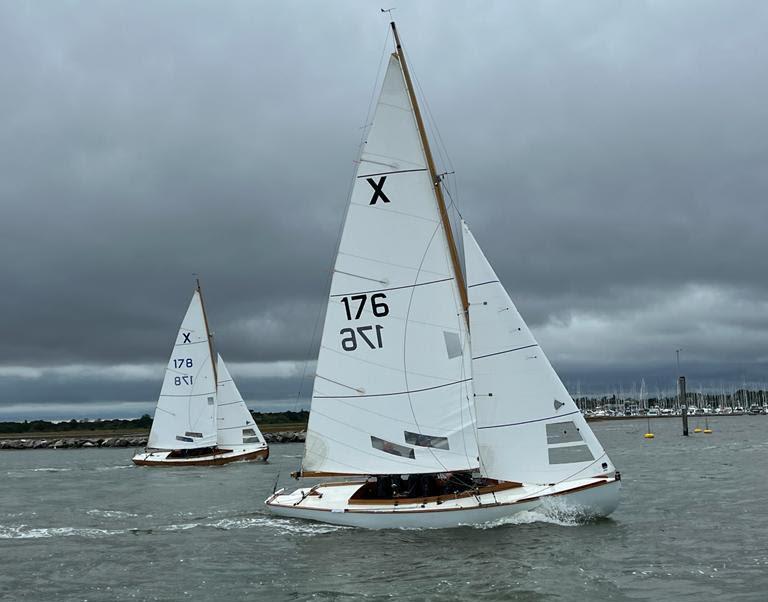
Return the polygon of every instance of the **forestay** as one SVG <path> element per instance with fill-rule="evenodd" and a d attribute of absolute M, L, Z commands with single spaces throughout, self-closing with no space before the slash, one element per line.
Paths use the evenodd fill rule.
<path fill-rule="evenodd" d="M 427 164 L 398 56 L 391 55 L 371 128 L 360 161 L 334 268 L 313 393 L 303 471 L 361 474 L 396 474 L 429 473 L 478 467 L 477 448 L 473 425 L 469 343 L 458 290 Z"/>
<path fill-rule="evenodd" d="M 215 381 L 206 326 L 199 292 L 196 290 L 180 327 L 166 371 L 147 447 L 159 449 L 185 449 L 212 446 L 216 444 L 216 430 Z"/>
<path fill-rule="evenodd" d="M 614 470 L 609 459 L 525 323 L 465 223 L 463 235 L 470 308 L 470 324 L 472 335 L 472 361 L 481 467 L 483 475 L 495 479 L 534 483 L 554 483 L 564 480 L 594 476 Z"/>
<path fill-rule="evenodd" d="M 263 436 L 254 421 L 241 395 L 222 358 L 218 354 L 218 368 L 217 413 L 217 442 L 220 447 L 264 444 Z"/>

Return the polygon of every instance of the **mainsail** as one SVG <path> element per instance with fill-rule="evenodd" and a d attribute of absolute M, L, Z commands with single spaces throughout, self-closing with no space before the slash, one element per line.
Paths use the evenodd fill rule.
<path fill-rule="evenodd" d="M 395 53 L 390 58 L 373 121 L 360 161 L 334 268 L 314 386 L 303 468 L 304 473 L 395 474 L 430 473 L 477 468 L 478 458 L 473 412 L 469 340 L 461 297 L 435 195 L 433 183 L 400 60 Z"/>
<path fill-rule="evenodd" d="M 219 446 L 238 446 L 252 444 L 264 444 L 263 437 L 246 406 L 242 397 L 222 358 L 218 354 L 218 387 L 216 399 L 217 403 L 217 441 Z"/>
<path fill-rule="evenodd" d="M 496 479 L 532 483 L 550 483 L 605 474 L 614 469 L 608 457 L 523 320 L 465 223 L 463 234 L 472 337 L 472 369 L 482 475 Z"/>
<path fill-rule="evenodd" d="M 167 367 L 148 442 L 148 447 L 158 449 L 184 449 L 214 446 L 216 442 L 216 409 L 215 405 L 216 391 L 214 371 L 209 342 L 209 336 L 199 290 L 196 289 L 177 335 L 172 354 Z"/>

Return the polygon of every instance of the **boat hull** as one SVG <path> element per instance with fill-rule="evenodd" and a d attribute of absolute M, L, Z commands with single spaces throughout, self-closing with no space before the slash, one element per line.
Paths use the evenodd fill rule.
<path fill-rule="evenodd" d="M 191 458 L 167 458 L 171 451 L 165 450 L 145 451 L 135 455 L 131 460 L 138 466 L 163 466 L 167 467 L 190 466 L 217 466 L 242 461 L 266 461 L 269 456 L 269 448 L 267 446 L 256 449 L 250 448 L 237 448 L 225 450 L 219 453 Z"/>
<path fill-rule="evenodd" d="M 363 483 L 333 483 L 298 490 L 289 494 L 278 491 L 266 500 L 267 508 L 275 515 L 323 522 L 338 525 L 372 529 L 449 528 L 502 521 L 522 512 L 539 511 L 549 516 L 595 518 L 609 516 L 619 504 L 620 481 L 612 477 L 587 479 L 549 486 L 523 484 L 514 488 L 452 499 L 448 497 L 423 503 L 393 504 L 350 502 L 350 497 Z"/>

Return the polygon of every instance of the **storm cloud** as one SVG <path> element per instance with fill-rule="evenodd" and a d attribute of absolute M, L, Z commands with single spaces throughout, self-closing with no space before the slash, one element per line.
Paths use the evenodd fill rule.
<path fill-rule="evenodd" d="M 0 324 L 0 413 L 7 415 L 65 407 L 151 407 L 175 331 L 191 294 L 194 272 L 201 276 L 217 344 L 253 409 L 305 404 L 334 253 L 358 147 L 383 53 L 391 51 L 386 18 L 372 2 L 297 2 L 0 3 Z M 761 2 L 421 2 L 394 10 L 418 85 L 424 93 L 441 170 L 456 172 L 448 179 L 452 197 L 546 351 L 569 385 L 596 390 L 641 379 L 667 387 L 674 373 L 674 350 L 682 347 L 687 371 L 706 386 L 768 380 L 768 243 L 768 81 L 768 6 Z"/>

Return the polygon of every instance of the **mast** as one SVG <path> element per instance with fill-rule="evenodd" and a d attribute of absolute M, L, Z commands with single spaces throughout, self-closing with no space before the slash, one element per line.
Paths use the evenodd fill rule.
<path fill-rule="evenodd" d="M 447 241 L 461 299 L 464 318 L 469 331 L 468 310 L 469 306 L 468 297 L 457 249 L 439 179 L 436 170 L 428 139 L 407 64 L 405 58 L 396 27 L 395 22 L 391 20 L 391 27 L 394 35 L 397 56 L 403 71 L 406 85 L 417 124 L 431 179 L 433 183 L 434 191 Z"/>
<path fill-rule="evenodd" d="M 218 382 L 217 361 L 214 353 L 213 340 L 213 336 L 210 330 L 207 317 L 199 278 L 196 278 L 196 289 L 199 295 L 204 321 L 208 343 L 210 357 L 211 359 L 214 377 L 214 390 L 218 391 Z"/>

